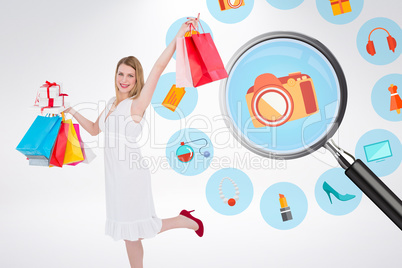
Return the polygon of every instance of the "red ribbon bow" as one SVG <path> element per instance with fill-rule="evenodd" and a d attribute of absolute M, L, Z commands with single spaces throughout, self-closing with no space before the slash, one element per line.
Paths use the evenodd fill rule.
<path fill-rule="evenodd" d="M 60 85 L 58 85 L 58 84 L 54 82 L 52 83 L 48 81 L 46 81 L 46 83 L 41 87 L 46 87 L 47 89 L 47 98 L 50 98 L 50 95 L 49 88 L 53 86 L 58 86 L 59 88 L 59 96 L 60 94 Z"/>
<path fill-rule="evenodd" d="M 54 98 L 50 98 L 50 93 L 49 88 L 53 86 L 57 86 L 59 87 L 59 97 L 60 95 L 63 99 L 62 100 L 62 105 L 64 108 L 64 97 L 69 95 L 60 92 L 61 91 L 60 86 L 60 85 L 54 82 L 52 83 L 48 81 L 46 81 L 46 83 L 41 86 L 47 88 L 47 98 L 49 99 L 48 102 L 48 106 L 40 108 L 42 113 L 45 108 L 52 108 L 54 105 Z"/>

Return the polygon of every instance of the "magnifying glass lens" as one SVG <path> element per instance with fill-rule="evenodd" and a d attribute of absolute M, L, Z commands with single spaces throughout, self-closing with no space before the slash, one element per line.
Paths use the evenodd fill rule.
<path fill-rule="evenodd" d="M 260 155 L 269 157 L 273 155 L 290 159 L 306 155 L 323 146 L 336 130 L 342 120 L 346 105 L 346 83 L 340 66 L 327 48 L 316 40 L 297 33 L 277 32 L 259 36 L 251 40 L 238 50 L 232 58 L 228 65 L 228 78 L 221 81 L 221 106 L 223 113 L 231 119 L 229 125 L 234 135 L 246 148 Z"/>

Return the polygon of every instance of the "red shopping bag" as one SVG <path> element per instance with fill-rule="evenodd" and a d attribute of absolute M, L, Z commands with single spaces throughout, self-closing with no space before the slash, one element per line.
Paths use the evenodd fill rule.
<path fill-rule="evenodd" d="M 200 86 L 208 83 L 228 77 L 228 75 L 224 67 L 223 63 L 214 43 L 210 34 L 211 33 L 203 33 L 201 34 L 194 34 L 189 37 L 185 37 L 186 48 L 190 65 L 191 73 L 194 87 Z"/>
<path fill-rule="evenodd" d="M 67 141 L 68 136 L 69 124 L 63 123 L 62 122 L 56 140 L 51 156 L 49 164 L 49 166 L 55 166 L 62 167 L 63 165 L 66 147 Z"/>

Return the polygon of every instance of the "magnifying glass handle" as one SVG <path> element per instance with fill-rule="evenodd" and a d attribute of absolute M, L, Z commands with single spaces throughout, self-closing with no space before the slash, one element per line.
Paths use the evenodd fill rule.
<path fill-rule="evenodd" d="M 402 230 L 402 202 L 379 178 L 359 159 L 355 160 L 354 157 L 337 146 L 328 142 L 323 146 L 327 149 L 334 155 L 340 165 L 345 169 L 345 173 L 366 195 Z M 352 165 L 346 158 L 349 157 L 354 160 Z"/>
<path fill-rule="evenodd" d="M 381 180 L 359 159 L 358 159 L 345 170 L 345 174 L 375 203 L 402 231 L 402 202 Z"/>

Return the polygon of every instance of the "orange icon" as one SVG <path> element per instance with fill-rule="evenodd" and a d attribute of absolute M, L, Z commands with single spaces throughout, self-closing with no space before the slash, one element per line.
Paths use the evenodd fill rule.
<path fill-rule="evenodd" d="M 399 88 L 395 85 L 391 84 L 389 88 L 387 89 L 390 91 L 391 95 L 390 111 L 392 111 L 396 110 L 397 113 L 400 114 L 400 109 L 402 109 L 402 102 L 401 98 L 397 92 L 397 88 Z"/>
<path fill-rule="evenodd" d="M 186 92 L 184 87 L 179 88 L 178 89 L 174 83 L 162 103 L 162 105 L 174 112 L 181 101 L 183 97 Z"/>
<path fill-rule="evenodd" d="M 244 0 L 219 0 L 219 3 L 221 11 L 223 11 L 231 9 L 236 9 L 240 7 L 245 5 Z"/>
<path fill-rule="evenodd" d="M 330 0 L 331 5 L 334 17 L 341 14 L 348 13 L 352 11 L 351 7 L 350 2 L 349 0 Z"/>
<path fill-rule="evenodd" d="M 309 116 L 318 112 L 318 105 L 317 98 L 312 79 L 306 74 L 301 74 L 301 72 L 292 73 L 287 76 L 278 78 L 274 75 L 269 73 L 262 74 L 257 77 L 253 86 L 247 91 L 246 100 L 253 125 L 257 128 L 266 126 L 273 127 L 279 126 L 288 122 Z"/>

